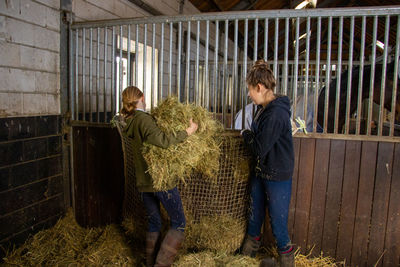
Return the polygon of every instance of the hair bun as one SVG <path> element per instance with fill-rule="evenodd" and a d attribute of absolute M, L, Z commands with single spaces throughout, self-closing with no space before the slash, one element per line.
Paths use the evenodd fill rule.
<path fill-rule="evenodd" d="M 265 60 L 264 59 L 260 59 L 256 61 L 253 66 L 255 68 L 269 68 L 269 66 Z"/>

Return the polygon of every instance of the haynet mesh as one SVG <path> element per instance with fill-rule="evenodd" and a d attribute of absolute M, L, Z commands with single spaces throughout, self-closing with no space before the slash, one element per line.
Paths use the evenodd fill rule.
<path fill-rule="evenodd" d="M 205 177 L 202 173 L 195 172 L 178 184 L 187 222 L 185 233 L 186 239 L 184 245 L 186 249 L 195 250 L 207 249 L 217 251 L 233 252 L 239 248 L 245 235 L 249 201 L 249 169 L 250 155 L 238 133 L 233 131 L 227 131 L 222 134 L 221 154 L 219 158 L 220 166 L 216 177 Z M 117 127 L 121 137 L 123 150 L 125 171 L 125 193 L 123 207 L 123 219 L 133 221 L 135 235 L 143 236 L 147 222 L 145 210 L 135 183 L 132 140 L 122 133 L 123 124 L 117 122 Z"/>

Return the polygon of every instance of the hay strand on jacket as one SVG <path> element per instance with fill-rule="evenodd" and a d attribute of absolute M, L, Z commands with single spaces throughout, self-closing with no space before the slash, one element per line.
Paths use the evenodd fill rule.
<path fill-rule="evenodd" d="M 147 144 L 145 146 L 143 155 L 149 167 L 149 171 L 153 179 L 153 185 L 156 190 L 164 190 L 175 186 L 181 178 L 184 182 L 184 177 L 188 176 L 194 169 L 204 174 L 208 177 L 214 177 L 219 169 L 220 141 L 218 137 L 223 128 L 220 123 L 213 119 L 211 113 L 201 107 L 190 104 L 181 104 L 176 97 L 169 97 L 162 102 L 159 106 L 153 109 L 151 113 L 156 120 L 158 126 L 166 133 L 176 135 L 177 132 L 184 130 L 189 126 L 189 120 L 192 118 L 199 126 L 197 132 L 190 136 L 183 142 L 165 149 Z"/>

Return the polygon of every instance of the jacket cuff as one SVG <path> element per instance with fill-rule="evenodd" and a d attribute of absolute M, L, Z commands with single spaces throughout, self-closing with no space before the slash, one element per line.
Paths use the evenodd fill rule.
<path fill-rule="evenodd" d="M 182 141 L 188 137 L 188 135 L 186 131 L 184 129 L 183 131 L 179 131 L 177 134 L 176 138 L 180 141 Z"/>

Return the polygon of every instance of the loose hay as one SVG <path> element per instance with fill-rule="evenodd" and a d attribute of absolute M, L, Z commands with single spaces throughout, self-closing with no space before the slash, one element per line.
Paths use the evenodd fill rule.
<path fill-rule="evenodd" d="M 206 216 L 201 218 L 199 222 L 189 220 L 185 229 L 185 241 L 184 246 L 186 249 L 199 251 L 202 250 L 210 250 L 216 252 L 232 253 L 239 248 L 244 237 L 246 226 L 245 222 L 226 215 L 221 215 L 219 216 Z"/>
<path fill-rule="evenodd" d="M 155 189 L 161 191 L 175 186 L 180 179 L 184 181 L 184 177 L 190 175 L 193 169 L 206 175 L 206 177 L 214 177 L 219 168 L 219 163 L 218 159 L 220 154 L 220 141 L 218 137 L 223 129 L 222 125 L 212 118 L 211 113 L 201 107 L 188 104 L 179 103 L 178 99 L 174 97 L 169 97 L 162 102 L 159 106 L 153 109 L 151 113 L 155 118 L 159 127 L 165 132 L 169 134 L 175 134 L 179 131 L 185 130 L 189 125 L 190 118 L 199 125 L 197 132 L 189 137 L 183 142 L 165 149 L 147 144 L 144 148 L 144 157 L 148 164 L 150 173 L 153 178 L 153 185 Z"/>
<path fill-rule="evenodd" d="M 75 221 L 72 210 L 69 210 L 64 218 L 60 219 L 54 227 L 39 232 L 29 239 L 19 248 L 7 253 L 4 261 L 6 265 L 29 266 L 103 266 L 107 265 L 128 266 L 134 266 L 137 261 L 133 256 L 131 249 L 126 242 L 125 238 L 116 225 L 111 225 L 101 228 L 96 228 L 86 229 L 79 226 Z"/>
<path fill-rule="evenodd" d="M 276 248 L 273 250 L 264 248 L 263 253 L 258 254 L 256 258 L 252 258 L 238 254 L 236 255 L 228 254 L 224 252 L 204 251 L 197 253 L 182 254 L 173 265 L 175 267 L 190 267 L 194 266 L 203 267 L 223 267 L 227 266 L 234 267 L 258 267 L 261 261 L 264 257 L 277 256 Z M 312 257 L 310 255 L 302 255 L 298 248 L 295 253 L 295 267 L 334 267 L 345 266 L 344 262 L 335 262 L 331 257 L 323 257 L 322 253 L 319 257 Z"/>
<path fill-rule="evenodd" d="M 191 267 L 195 266 L 204 267 L 221 267 L 225 266 L 238 267 L 258 267 L 260 261 L 256 259 L 241 255 L 234 255 L 218 252 L 205 251 L 203 252 L 183 255 L 172 265 L 175 267 Z"/>

